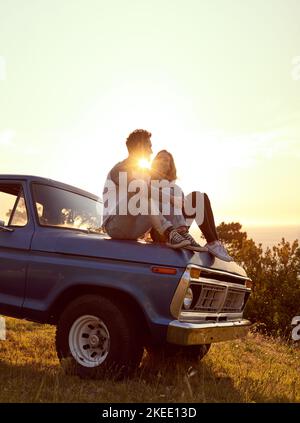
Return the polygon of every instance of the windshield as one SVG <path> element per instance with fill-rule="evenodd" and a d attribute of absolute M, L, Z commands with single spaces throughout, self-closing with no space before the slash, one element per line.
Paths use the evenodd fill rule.
<path fill-rule="evenodd" d="M 39 222 L 42 226 L 49 226 L 87 230 L 101 232 L 103 205 L 101 201 L 97 201 L 85 196 L 81 195 L 62 189 L 42 184 L 35 183 L 33 186 L 33 197 Z"/>

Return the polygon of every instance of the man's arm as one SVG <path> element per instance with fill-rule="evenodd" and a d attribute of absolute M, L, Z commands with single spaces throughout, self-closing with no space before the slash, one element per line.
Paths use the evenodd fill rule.
<path fill-rule="evenodd" d="M 127 160 L 125 160 L 123 161 L 118 163 L 111 169 L 110 173 L 110 177 L 113 182 L 117 185 L 119 185 L 119 176 L 120 172 L 126 172 L 127 174 L 127 180 L 129 180 L 128 175 L 128 167 Z"/>

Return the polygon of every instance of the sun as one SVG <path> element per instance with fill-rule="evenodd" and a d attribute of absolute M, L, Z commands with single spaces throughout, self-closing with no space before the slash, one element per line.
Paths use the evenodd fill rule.
<path fill-rule="evenodd" d="M 145 169 L 149 169 L 151 168 L 151 164 L 150 161 L 149 161 L 146 159 L 140 159 L 138 163 L 140 168 Z"/>

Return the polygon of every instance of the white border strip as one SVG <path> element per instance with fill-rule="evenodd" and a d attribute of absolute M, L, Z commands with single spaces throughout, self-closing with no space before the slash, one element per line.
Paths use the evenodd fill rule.
<path fill-rule="evenodd" d="M 6 328 L 5 319 L 2 317 L 0 317 L 0 341 L 2 340 L 6 340 Z"/>

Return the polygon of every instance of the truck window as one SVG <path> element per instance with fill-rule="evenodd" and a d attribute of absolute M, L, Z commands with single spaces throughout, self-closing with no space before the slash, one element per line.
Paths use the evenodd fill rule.
<path fill-rule="evenodd" d="M 33 183 L 33 197 L 35 206 L 37 211 L 37 215 L 40 225 L 45 226 L 52 226 L 65 228 L 88 229 L 86 228 L 97 229 L 102 225 L 102 216 L 103 204 L 99 201 L 78 194 L 73 192 L 43 184 Z"/>
<path fill-rule="evenodd" d="M 22 186 L 21 184 L 9 183 L 0 183 L 0 220 L 3 221 L 5 226 L 25 226 L 28 221 L 28 216 Z"/>

